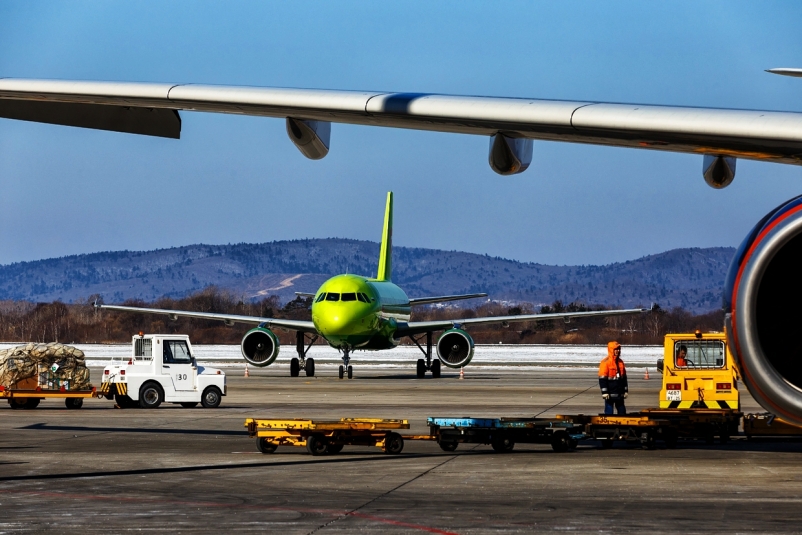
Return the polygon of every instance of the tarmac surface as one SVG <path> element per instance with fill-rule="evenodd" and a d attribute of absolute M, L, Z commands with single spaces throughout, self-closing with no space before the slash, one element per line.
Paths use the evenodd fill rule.
<path fill-rule="evenodd" d="M 243 378 L 241 369 L 228 369 L 228 393 L 219 409 L 188 409 L 166 404 L 157 410 L 115 409 L 109 400 L 88 400 L 80 411 L 67 411 L 61 400 L 44 401 L 36 410 L 13 410 L 0 404 L 0 533 L 57 531 L 65 533 L 172 532 L 269 532 L 297 534 L 359 532 L 404 533 L 525 533 L 539 531 L 613 532 L 799 532 L 802 528 L 802 442 L 733 440 L 726 445 L 683 442 L 677 449 L 644 450 L 618 442 L 613 449 L 601 449 L 596 441 L 584 442 L 573 452 L 554 453 L 548 445 L 517 445 L 512 453 L 498 455 L 487 445 L 464 445 L 449 454 L 432 442 L 407 441 L 402 453 L 393 457 L 376 448 L 346 446 L 340 454 L 312 458 L 304 448 L 281 447 L 272 455 L 260 455 L 242 427 L 246 417 L 338 418 L 343 417 L 407 418 L 413 426 L 407 433 L 427 433 L 426 416 L 522 416 L 597 413 L 602 405 L 595 373 L 586 370 L 502 369 L 467 368 L 465 380 L 449 369 L 440 380 L 415 378 L 413 367 L 395 369 L 356 367 L 354 380 L 338 380 L 332 370 L 320 369 L 316 378 L 289 378 L 282 369 L 263 369 Z M 630 411 L 656 406 L 660 378 L 654 375 L 650 381 L 631 376 Z M 742 393 L 745 412 L 763 412 L 746 393 Z"/>

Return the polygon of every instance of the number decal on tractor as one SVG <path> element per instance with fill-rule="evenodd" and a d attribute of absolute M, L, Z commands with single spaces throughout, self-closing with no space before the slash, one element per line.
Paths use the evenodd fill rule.
<path fill-rule="evenodd" d="M 180 381 L 182 380 L 186 380 L 187 378 L 187 374 L 182 374 L 178 373 L 180 374 L 176 374 L 176 380 Z"/>

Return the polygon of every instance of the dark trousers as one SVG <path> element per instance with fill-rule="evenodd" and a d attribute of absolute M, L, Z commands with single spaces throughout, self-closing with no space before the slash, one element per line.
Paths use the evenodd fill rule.
<path fill-rule="evenodd" d="M 604 415 L 613 415 L 615 409 L 619 415 L 626 415 L 626 410 L 623 397 L 616 398 L 604 399 L 605 404 Z"/>

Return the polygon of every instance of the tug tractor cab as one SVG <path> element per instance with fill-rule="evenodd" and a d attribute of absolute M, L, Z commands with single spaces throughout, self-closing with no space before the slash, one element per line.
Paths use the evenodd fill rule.
<path fill-rule="evenodd" d="M 111 364 L 104 369 L 100 393 L 108 399 L 113 398 L 120 408 L 158 408 L 163 402 L 179 404 L 188 409 L 200 404 L 206 408 L 216 408 L 227 393 L 225 375 L 221 370 L 199 365 L 193 356 L 189 337 L 185 335 L 146 335 L 142 333 L 132 338 L 132 352 L 129 358 Z"/>
<path fill-rule="evenodd" d="M 740 397 L 738 389 L 739 374 L 727 345 L 725 333 L 704 333 L 698 332 L 687 334 L 669 334 L 664 337 L 664 358 L 657 361 L 657 368 L 662 374 L 662 386 L 659 399 L 660 409 L 731 409 L 736 411 L 740 409 Z"/>

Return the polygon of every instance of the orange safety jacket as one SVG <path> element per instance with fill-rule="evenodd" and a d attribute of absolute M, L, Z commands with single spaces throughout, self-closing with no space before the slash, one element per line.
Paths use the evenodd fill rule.
<path fill-rule="evenodd" d="M 628 392 L 628 383 L 625 366 L 622 360 L 614 355 L 613 351 L 621 346 L 616 342 L 610 342 L 608 345 L 608 356 L 601 361 L 599 369 L 599 383 L 602 394 L 609 394 L 612 399 L 622 398 L 624 394 Z"/>

